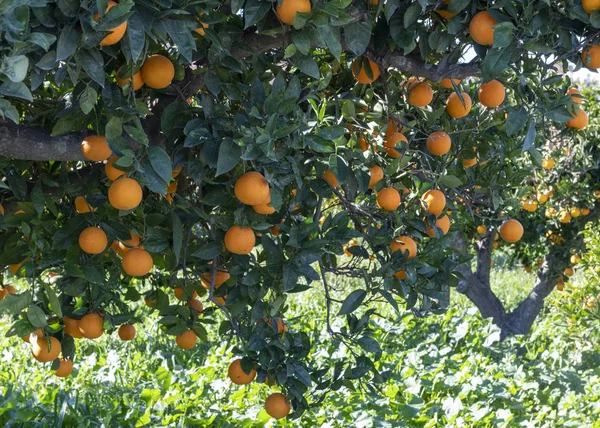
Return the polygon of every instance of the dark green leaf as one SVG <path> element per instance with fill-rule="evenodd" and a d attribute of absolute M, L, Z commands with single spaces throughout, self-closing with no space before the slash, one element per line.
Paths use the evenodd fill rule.
<path fill-rule="evenodd" d="M 230 138 L 226 136 L 222 141 L 219 147 L 218 159 L 217 166 L 216 176 L 226 173 L 232 170 L 238 164 L 240 160 L 242 155 L 242 151 L 241 147 L 237 144 Z"/>
<path fill-rule="evenodd" d="M 367 295 L 367 291 L 359 289 L 352 292 L 347 296 L 342 305 L 337 315 L 346 315 L 351 313 L 355 311 L 362 303 Z"/>

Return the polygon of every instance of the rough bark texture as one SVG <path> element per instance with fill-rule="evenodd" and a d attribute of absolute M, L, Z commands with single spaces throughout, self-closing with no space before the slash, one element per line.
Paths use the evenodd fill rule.
<path fill-rule="evenodd" d="M 528 334 L 535 320 L 543 308 L 544 300 L 552 291 L 557 283 L 556 279 L 551 277 L 550 266 L 553 261 L 553 256 L 549 254 L 545 257 L 542 267 L 538 272 L 538 278 L 529 295 L 509 314 L 500 300 L 490 287 L 491 255 L 494 231 L 490 231 L 480 238 L 479 242 L 475 245 L 477 252 L 477 267 L 474 273 L 469 263 L 459 266 L 458 271 L 464 277 L 459 282 L 457 291 L 465 295 L 478 309 L 484 318 L 491 318 L 496 325 L 501 328 L 501 339 L 514 335 L 521 335 Z M 458 251 L 467 251 L 468 247 L 464 234 L 458 232 L 455 243 Z"/>

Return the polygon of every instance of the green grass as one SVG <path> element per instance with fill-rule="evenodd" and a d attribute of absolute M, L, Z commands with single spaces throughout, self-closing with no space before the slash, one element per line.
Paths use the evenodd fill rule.
<path fill-rule="evenodd" d="M 372 320 L 375 336 L 382 344 L 383 354 L 377 365 L 379 371 L 391 371 L 392 375 L 379 395 L 368 392 L 359 384 L 352 390 L 344 387 L 328 394 L 320 405 L 313 408 L 298 421 L 280 421 L 278 426 L 378 427 L 387 426 L 599 426 L 600 394 L 597 320 L 598 308 L 582 309 L 576 293 L 554 293 L 530 337 L 508 340 L 501 344 L 495 343 L 496 329 L 481 318 L 464 297 L 453 294 L 450 310 L 443 314 L 416 319 L 411 313 L 394 314 L 389 308 L 380 310 L 386 316 Z M 114 335 L 106 335 L 96 342 L 80 341 L 73 376 L 65 380 L 54 377 L 47 366 L 33 362 L 27 345 L 17 339 L 0 338 L 0 425 L 5 426 L 177 426 L 256 427 L 277 425 L 262 409 L 262 403 L 272 388 L 257 384 L 237 388 L 227 380 L 227 366 L 233 355 L 234 343 L 210 333 L 209 342 L 200 344 L 192 351 L 180 351 L 172 338 L 160 333 L 151 316 L 133 342 L 124 344 Z M 319 288 L 291 299 L 290 323 L 294 328 L 310 331 L 315 348 L 312 356 L 316 359 L 342 359 L 347 357 L 342 350 L 334 349 L 324 329 L 324 303 Z M 521 271 L 498 271 L 493 274 L 496 291 L 508 307 L 514 307 L 528 292 L 535 276 Z"/>

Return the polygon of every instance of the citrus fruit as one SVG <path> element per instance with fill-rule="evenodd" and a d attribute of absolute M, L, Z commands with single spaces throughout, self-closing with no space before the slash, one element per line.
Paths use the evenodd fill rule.
<path fill-rule="evenodd" d="M 411 259 L 415 257 L 417 253 L 417 246 L 415 241 L 411 238 L 407 236 L 398 236 L 390 243 L 390 247 L 393 253 L 400 250 L 403 255 L 408 251 L 407 259 Z"/>
<path fill-rule="evenodd" d="M 141 237 L 130 230 L 130 234 L 131 238 L 122 242 L 120 240 L 118 243 L 118 254 L 123 255 L 129 251 L 133 248 L 139 248 L 143 249 L 144 247 L 140 245 L 140 241 Z"/>
<path fill-rule="evenodd" d="M 89 254 L 99 254 L 103 252 L 106 248 L 108 244 L 106 233 L 102 229 L 98 227 L 89 227 L 84 229 L 79 236 L 78 242 L 81 249 L 85 252 Z"/>
<path fill-rule="evenodd" d="M 175 287 L 174 292 L 175 297 L 179 300 L 184 300 L 186 301 L 192 298 L 196 298 L 197 296 L 197 292 L 193 289 L 191 295 L 187 295 L 190 293 L 184 293 L 185 290 L 184 287 Z"/>
<path fill-rule="evenodd" d="M 251 171 L 242 175 L 237 180 L 234 187 L 234 192 L 238 200 L 244 204 L 253 206 L 266 202 L 270 195 L 269 183 L 263 175 L 255 171 Z"/>
<path fill-rule="evenodd" d="M 592 69 L 596 69 L 600 68 L 600 45 L 594 45 L 587 49 L 582 52 L 581 56 L 583 61 L 585 65 Z"/>
<path fill-rule="evenodd" d="M 120 177 L 126 175 L 125 171 L 118 169 L 113 166 L 113 163 L 119 159 L 118 157 L 113 155 L 108 159 L 106 164 L 105 165 L 105 173 L 108 179 L 112 181 L 116 180 Z"/>
<path fill-rule="evenodd" d="M 128 83 L 133 82 L 132 85 L 133 90 L 136 91 L 140 89 L 144 84 L 141 72 L 142 71 L 138 71 L 131 76 L 125 77 L 121 77 L 120 72 L 125 75 L 126 71 L 120 69 L 117 73 L 116 77 L 116 81 L 118 85 L 122 88 Z"/>
<path fill-rule="evenodd" d="M 119 327 L 118 334 L 121 340 L 125 341 L 129 341 L 133 340 L 136 334 L 136 329 L 134 325 L 130 324 L 124 324 Z"/>
<path fill-rule="evenodd" d="M 280 21 L 284 23 L 289 25 L 293 25 L 297 12 L 303 13 L 307 13 L 311 11 L 311 5 L 310 0 L 283 0 L 281 4 L 277 4 L 276 9 L 276 14 Z"/>
<path fill-rule="evenodd" d="M 435 226 L 441 229 L 443 234 L 444 235 L 448 233 L 451 223 L 450 225 L 450 221 L 449 216 L 445 215 L 442 217 L 438 218 L 435 222 Z M 433 227 L 429 226 L 427 220 L 425 220 L 425 222 L 427 226 L 426 233 L 431 237 L 435 237 L 435 230 Z"/>
<path fill-rule="evenodd" d="M 49 362 L 55 360 L 61 352 L 61 344 L 57 338 L 51 336 L 46 338 L 38 336 L 37 340 L 32 344 L 32 353 L 35 359 L 40 362 Z"/>
<path fill-rule="evenodd" d="M 331 186 L 335 188 L 338 187 L 339 183 L 333 172 L 331 169 L 327 169 L 323 175 L 323 179 Z"/>
<path fill-rule="evenodd" d="M 461 83 L 461 79 L 455 79 L 445 78 L 440 81 L 440 86 L 446 89 L 453 89 L 454 87 L 452 83 L 453 81 L 454 83 L 454 84 L 458 85 Z"/>
<path fill-rule="evenodd" d="M 187 350 L 191 349 L 195 346 L 197 341 L 197 337 L 193 330 L 187 330 L 181 334 L 176 336 L 176 345 L 182 349 Z"/>
<path fill-rule="evenodd" d="M 588 124 L 588 117 L 586 113 L 583 109 L 579 108 L 577 112 L 571 116 L 574 118 L 568 121 L 567 122 L 567 126 L 571 128 L 573 128 L 577 130 L 581 130 L 585 128 Z"/>
<path fill-rule="evenodd" d="M 86 338 L 91 339 L 95 339 L 101 337 L 104 331 L 103 328 L 104 320 L 102 316 L 96 313 L 89 313 L 82 317 L 79 323 L 79 328 L 82 335 Z"/>
<path fill-rule="evenodd" d="M 83 336 L 80 329 L 80 320 L 75 319 L 65 316 L 63 319 L 65 326 L 63 330 L 64 333 L 74 338 L 82 338 Z"/>
<path fill-rule="evenodd" d="M 417 107 L 424 107 L 430 104 L 433 98 L 433 91 L 430 85 L 426 82 L 419 81 L 416 79 L 409 81 L 408 88 L 408 101 L 412 106 Z"/>
<path fill-rule="evenodd" d="M 377 195 L 377 205 L 386 211 L 392 211 L 396 209 L 400 204 L 401 200 L 399 192 L 395 188 L 389 187 L 380 190 Z"/>
<path fill-rule="evenodd" d="M 446 203 L 446 199 L 444 194 L 439 190 L 433 189 L 429 189 L 421 198 L 421 204 L 426 211 L 432 213 L 437 216 L 442 212 L 445 207 Z"/>
<path fill-rule="evenodd" d="M 104 136 L 92 135 L 85 137 L 81 144 L 81 150 L 84 157 L 89 160 L 98 162 L 103 161 L 107 159 L 111 156 L 112 152 Z"/>
<path fill-rule="evenodd" d="M 477 233 L 481 235 L 485 234 L 487 232 L 487 228 L 483 225 L 479 225 L 477 228 Z"/>
<path fill-rule="evenodd" d="M 386 152 L 389 156 L 393 158 L 397 158 L 401 156 L 401 153 L 397 150 L 395 148 L 398 142 L 402 141 L 408 143 L 408 141 L 404 134 L 397 132 L 393 132 L 385 136 L 384 145 Z"/>
<path fill-rule="evenodd" d="M 439 132 L 434 132 L 429 135 L 426 145 L 429 152 L 436 156 L 441 156 L 449 152 L 451 148 L 451 140 L 448 134 L 442 131 L 437 131 Z"/>
<path fill-rule="evenodd" d="M 175 69 L 169 58 L 158 54 L 156 54 L 147 58 L 141 69 L 141 73 L 142 79 L 146 85 L 154 89 L 162 89 L 168 87 L 171 83 L 175 75 Z"/>
<path fill-rule="evenodd" d="M 126 177 L 122 177 L 113 182 L 109 188 L 108 195 L 109 203 L 116 209 L 125 211 L 134 209 L 141 203 L 143 196 L 142 188 L 136 180 Z"/>
<path fill-rule="evenodd" d="M 374 165 L 374 166 L 370 168 L 370 178 L 368 186 L 369 189 L 373 189 L 380 180 L 383 179 L 384 173 L 382 168 L 378 165 Z"/>
<path fill-rule="evenodd" d="M 54 372 L 54 375 L 58 377 L 64 377 L 62 378 L 69 376 L 72 372 L 73 367 L 73 363 L 72 360 L 68 359 L 61 358 L 59 361 L 60 364 L 58 369 Z"/>
<path fill-rule="evenodd" d="M 230 274 L 226 271 L 218 270 L 215 275 L 215 289 L 218 288 L 230 278 Z M 201 277 L 201 283 L 204 288 L 210 289 L 211 283 L 211 277 L 212 277 L 211 273 L 204 273 Z"/>
<path fill-rule="evenodd" d="M 113 45 L 117 43 L 121 40 L 124 35 L 127 28 L 127 20 L 116 27 L 109 30 L 109 34 L 103 39 L 99 43 L 100 46 L 106 46 Z M 109 0 L 107 6 L 105 13 L 109 11 L 113 7 L 117 5 L 113 0 Z M 95 21 L 98 21 L 100 17 L 100 13 L 96 13 L 93 17 Z"/>
<path fill-rule="evenodd" d="M 576 88 L 571 88 L 567 90 L 566 95 L 570 95 L 573 102 L 579 104 L 584 100 L 581 96 L 581 92 Z"/>
<path fill-rule="evenodd" d="M 448 113 L 451 117 L 459 119 L 467 116 L 470 111 L 472 106 L 472 102 L 470 96 L 465 92 L 461 93 L 464 103 L 456 92 L 453 92 L 448 98 L 446 102 L 446 109 Z"/>
<path fill-rule="evenodd" d="M 582 4 L 583 9 L 589 14 L 591 14 L 596 10 L 600 8 L 600 0 L 582 0 L 581 4 Z"/>
<path fill-rule="evenodd" d="M 242 359 L 235 359 L 229 366 L 228 371 L 228 375 L 230 379 L 234 384 L 241 385 L 246 385 L 252 382 L 256 376 L 256 371 L 253 367 L 249 373 L 245 373 L 243 369 L 241 363 Z"/>
<path fill-rule="evenodd" d="M 82 196 L 79 196 L 75 198 L 75 208 L 77 213 L 86 213 L 94 211 L 95 213 L 96 209 L 90 206 L 86 199 Z"/>
<path fill-rule="evenodd" d="M 268 215 L 275 213 L 275 208 L 270 205 L 271 201 L 270 194 L 265 201 L 257 205 L 253 205 L 252 207 L 255 212 L 259 214 Z"/>
<path fill-rule="evenodd" d="M 249 227 L 243 227 L 238 225 L 234 225 L 227 230 L 224 238 L 225 246 L 231 253 L 243 255 L 250 253 L 254 247 L 256 242 L 253 230 Z"/>
<path fill-rule="evenodd" d="M 508 242 L 516 242 L 520 240 L 523 235 L 524 231 L 523 227 L 520 222 L 514 219 L 509 219 L 504 222 L 499 228 L 499 232 L 502 239 Z"/>
<path fill-rule="evenodd" d="M 376 63 L 369 59 L 363 59 L 359 70 L 357 71 L 358 64 L 359 58 L 356 58 L 352 64 L 352 72 L 357 81 L 362 84 L 369 84 L 373 82 L 379 78 L 380 74 L 380 68 Z M 367 61 L 371 70 L 371 75 L 368 74 L 365 65 L 366 60 Z"/>
<path fill-rule="evenodd" d="M 149 273 L 153 266 L 152 256 L 145 250 L 140 248 L 133 248 L 123 255 L 122 262 L 123 271 L 127 274 L 133 277 L 139 277 L 144 276 Z"/>
<path fill-rule="evenodd" d="M 494 39 L 494 30 L 492 27 L 499 23 L 486 11 L 482 11 L 474 15 L 471 20 L 469 26 L 469 33 L 475 42 L 481 45 L 493 45 Z"/>
<path fill-rule="evenodd" d="M 492 108 L 500 106 L 503 102 L 505 98 L 505 89 L 504 85 L 500 82 L 496 80 L 491 80 L 480 87 L 478 94 L 479 102 L 483 105 L 487 107 Z"/>
<path fill-rule="evenodd" d="M 281 393 L 273 393 L 266 399 L 265 404 L 265 409 L 268 414 L 272 417 L 279 419 L 286 417 L 289 413 L 291 409 L 290 404 L 287 399 L 287 396 Z"/>

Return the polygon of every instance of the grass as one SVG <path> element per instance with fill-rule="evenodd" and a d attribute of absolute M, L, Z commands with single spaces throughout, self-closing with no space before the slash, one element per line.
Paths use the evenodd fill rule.
<path fill-rule="evenodd" d="M 497 332 L 494 326 L 481 318 L 464 297 L 453 294 L 451 306 L 446 313 L 418 319 L 408 312 L 395 316 L 389 308 L 382 311 L 385 316 L 371 321 L 384 353 L 376 365 L 379 371 L 391 371 L 391 377 L 378 396 L 357 385 L 354 389 L 343 387 L 327 395 L 322 403 L 304 414 L 300 420 L 274 422 L 261 407 L 271 388 L 256 383 L 245 387 L 234 386 L 227 380 L 227 366 L 233 355 L 233 344 L 211 332 L 208 343 L 199 344 L 193 351 L 178 350 L 173 339 L 160 332 L 150 316 L 133 342 L 124 344 L 113 333 L 94 342 L 80 341 L 74 374 L 65 381 L 54 377 L 46 366 L 33 362 L 27 345 L 17 339 L 0 338 L 0 423 L 4 426 L 76 427 L 87 426 L 175 426 L 247 427 L 278 426 L 310 427 L 449 426 L 599 426 L 600 390 L 596 325 L 598 308 L 582 310 L 575 293 L 557 293 L 550 298 L 546 310 L 529 337 L 509 340 L 501 344 L 494 343 Z M 290 299 L 290 325 L 311 332 L 314 342 L 313 358 L 334 360 L 346 358 L 344 350 L 335 349 L 324 330 L 324 305 L 319 288 Z M 508 307 L 514 307 L 528 291 L 535 277 L 522 271 L 498 270 L 493 275 L 495 290 Z"/>

